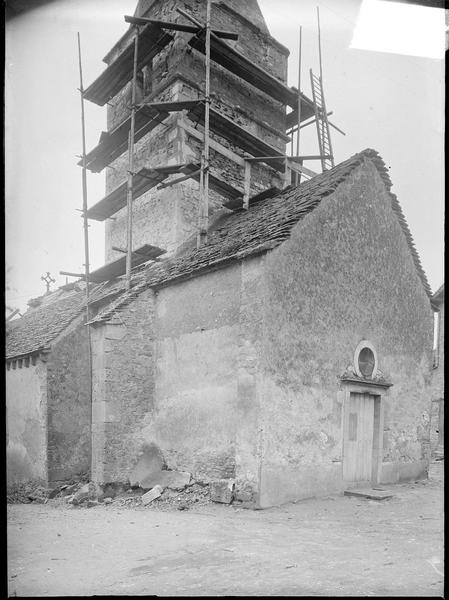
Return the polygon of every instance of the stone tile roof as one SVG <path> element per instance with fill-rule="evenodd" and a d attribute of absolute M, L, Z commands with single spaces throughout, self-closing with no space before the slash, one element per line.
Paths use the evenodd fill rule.
<path fill-rule="evenodd" d="M 75 319 L 85 310 L 85 290 L 67 293 L 64 286 L 51 294 L 35 300 L 33 306 L 41 299 L 42 306 L 28 310 L 21 318 L 8 322 L 6 328 L 6 360 L 35 353 L 50 348 L 52 341 Z M 93 304 L 115 295 L 123 290 L 123 282 L 116 281 L 95 286 L 91 293 L 91 299 Z"/>
<path fill-rule="evenodd" d="M 208 236 L 208 244 L 197 250 L 195 245 L 185 246 L 176 257 L 147 267 L 134 275 L 132 289 L 127 293 L 121 295 L 104 310 L 99 313 L 91 322 L 105 321 L 111 319 L 115 313 L 128 304 L 139 293 L 149 287 L 159 287 L 179 279 L 186 278 L 217 267 L 232 260 L 236 260 L 272 249 L 279 245 L 289 237 L 292 227 L 319 204 L 322 199 L 335 191 L 340 184 L 345 181 L 352 171 L 366 160 L 370 160 L 376 167 L 390 195 L 393 209 L 403 230 L 419 276 L 426 292 L 430 298 L 431 292 L 409 229 L 396 196 L 390 192 L 392 184 L 386 166 L 377 152 L 371 149 L 366 149 L 328 171 L 318 175 L 298 186 L 290 186 L 276 196 L 256 203 L 247 211 L 240 211 L 226 215 L 215 223 Z"/>
<path fill-rule="evenodd" d="M 85 292 L 77 292 L 58 300 L 45 304 L 41 307 L 28 311 L 19 319 L 14 320 L 6 327 L 6 358 L 11 358 L 40 351 L 49 347 L 51 341 L 61 333 L 81 312 L 85 302 Z"/>

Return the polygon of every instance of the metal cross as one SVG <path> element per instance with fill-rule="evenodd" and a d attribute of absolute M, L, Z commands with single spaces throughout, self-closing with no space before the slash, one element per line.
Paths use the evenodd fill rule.
<path fill-rule="evenodd" d="M 52 278 L 49 272 L 47 272 L 45 276 L 41 276 L 41 280 L 45 282 L 47 288 L 46 293 L 49 293 L 50 291 L 50 284 L 51 282 L 55 283 L 56 281 L 56 280 Z"/>

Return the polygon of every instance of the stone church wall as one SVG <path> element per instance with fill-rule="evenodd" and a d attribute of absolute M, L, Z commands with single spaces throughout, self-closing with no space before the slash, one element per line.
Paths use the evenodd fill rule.
<path fill-rule="evenodd" d="M 261 362 L 260 385 L 262 416 L 263 453 L 261 472 L 261 505 L 266 506 L 298 498 L 334 492 L 342 489 L 342 460 L 341 397 L 338 378 L 352 362 L 354 350 L 361 339 L 369 339 L 377 349 L 381 370 L 394 384 L 385 398 L 382 481 L 389 482 L 426 475 L 429 439 L 429 405 L 428 390 L 432 342 L 432 313 L 428 298 L 417 275 L 405 238 L 391 209 L 389 197 L 375 168 L 369 165 L 358 169 L 333 195 L 323 199 L 320 205 L 295 226 L 291 239 L 267 256 L 265 277 L 266 293 L 265 319 L 266 332 Z"/>
<path fill-rule="evenodd" d="M 143 449 L 139 436 L 139 432 L 145 419 L 150 418 L 155 408 L 155 361 L 154 299 L 152 290 L 148 290 L 135 299 L 130 306 L 126 307 L 115 320 L 115 324 L 109 324 L 92 329 L 93 393 L 92 420 L 92 479 L 100 483 L 117 482 L 126 482 L 132 468 Z"/>
<path fill-rule="evenodd" d="M 154 294 L 150 289 L 122 311 L 116 325 L 110 324 L 96 328 L 93 332 L 94 367 L 93 478 L 100 483 L 127 480 L 134 465 L 145 450 L 157 446 L 168 468 L 190 471 L 196 479 L 236 478 L 240 492 L 246 500 L 253 499 L 257 491 L 257 412 L 255 386 L 255 353 L 252 342 L 263 314 L 257 304 L 262 300 L 258 291 L 262 259 L 255 259 L 160 289 Z"/>

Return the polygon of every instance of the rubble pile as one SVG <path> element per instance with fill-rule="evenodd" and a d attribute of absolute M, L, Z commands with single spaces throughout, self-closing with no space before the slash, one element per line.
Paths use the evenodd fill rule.
<path fill-rule="evenodd" d="M 118 494 L 113 498 L 105 498 L 102 503 L 127 508 L 135 508 L 165 510 L 187 510 L 194 507 L 203 506 L 211 502 L 209 488 L 207 484 L 193 482 L 181 490 L 175 490 L 168 487 L 164 488 L 157 483 L 151 490 L 147 491 L 141 488 L 130 488 L 126 492 Z M 152 491 L 156 488 L 155 492 Z"/>
<path fill-rule="evenodd" d="M 140 480 L 125 484 L 107 484 L 102 486 L 93 482 L 89 482 L 87 475 L 83 475 L 69 481 L 61 483 L 52 488 L 45 488 L 36 484 L 21 484 L 8 491 L 8 503 L 53 502 L 75 507 L 92 508 L 102 505 L 106 506 L 111 505 L 116 507 L 167 510 L 187 510 L 214 502 L 229 504 L 234 500 L 234 485 L 233 480 L 218 480 L 210 482 L 200 481 L 195 481 L 189 473 L 180 471 L 160 470 L 155 470 Z"/>
<path fill-rule="evenodd" d="M 7 496 L 7 503 L 12 504 L 21 504 L 34 502 L 43 503 L 47 501 L 50 490 L 37 483 L 29 482 L 31 483 L 14 484 L 16 485 L 8 487 Z"/>
<path fill-rule="evenodd" d="M 194 483 L 181 491 L 172 490 L 168 488 L 164 490 L 159 498 L 151 504 L 153 506 L 158 509 L 165 510 L 169 510 L 175 508 L 179 510 L 186 510 L 195 507 L 203 506 L 211 502 L 209 485 L 205 484 Z"/>

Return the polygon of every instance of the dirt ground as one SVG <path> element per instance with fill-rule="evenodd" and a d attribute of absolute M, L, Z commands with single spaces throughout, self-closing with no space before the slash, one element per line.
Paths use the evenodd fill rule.
<path fill-rule="evenodd" d="M 261 511 L 252 511 L 225 505 L 209 504 L 184 510 L 161 511 L 150 506 L 102 505 L 93 508 L 75 507 L 61 503 L 8 505 L 8 574 L 9 596 L 136 595 L 185 596 L 262 595 L 283 596 L 443 596 L 443 485 L 444 461 L 432 463 L 429 481 L 384 487 L 394 493 L 393 499 L 377 501 L 339 495 L 323 499 L 312 499 Z"/>

